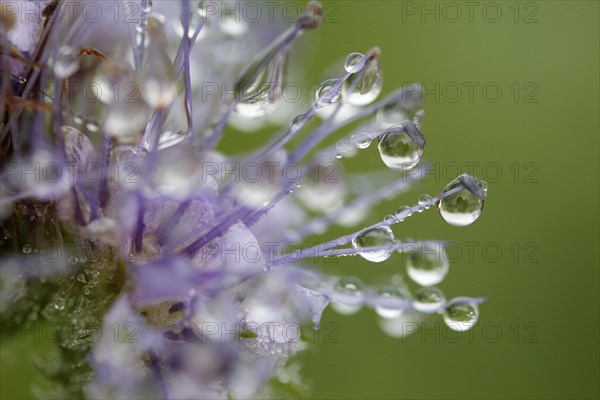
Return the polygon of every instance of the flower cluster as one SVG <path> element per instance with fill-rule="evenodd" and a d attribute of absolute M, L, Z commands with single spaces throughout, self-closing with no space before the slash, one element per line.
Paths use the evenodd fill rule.
<path fill-rule="evenodd" d="M 438 313 L 452 330 L 467 330 L 477 322 L 480 298 L 457 297 L 448 300 L 437 286 L 449 272 L 449 264 L 440 241 L 413 242 L 396 240 L 391 226 L 434 206 L 445 221 L 456 226 L 470 225 L 481 215 L 487 183 L 463 174 L 434 196 L 422 195 L 414 206 L 404 206 L 368 227 L 308 248 L 300 245 L 308 236 L 325 233 L 333 223 L 346 227 L 363 224 L 373 204 L 405 192 L 424 170 L 420 165 L 426 141 L 421 129 L 424 113 L 420 85 L 408 85 L 374 104 L 382 89 L 381 50 L 348 54 L 339 77 L 322 82 L 308 110 L 296 116 L 280 134 L 260 148 L 229 156 L 215 150 L 229 125 L 245 128 L 278 121 L 287 75 L 287 59 L 296 38 L 324 23 L 320 3 L 312 1 L 292 26 L 275 36 L 275 25 L 254 25 L 228 14 L 215 18 L 207 2 L 123 2 L 121 10 L 140 9 L 135 21 L 116 19 L 113 2 L 97 2 L 98 19 L 77 12 L 69 0 L 37 2 L 39 13 L 22 19 L 23 0 L 4 4 L 0 10 L 2 101 L 0 125 L 1 178 L 0 237 L 3 259 L 0 284 L 1 324 L 25 326 L 40 319 L 69 327 L 69 334 L 58 337 L 56 354 L 39 364 L 41 369 L 58 384 L 50 397 L 133 398 L 239 398 L 281 396 L 284 390 L 302 390 L 303 385 L 292 362 L 294 355 L 306 347 L 305 330 L 318 329 L 323 311 L 329 306 L 347 315 L 367 306 L 381 316 L 383 329 L 394 337 L 405 334 L 396 323 Z M 386 287 L 372 288 L 353 277 L 336 277 L 303 265 L 307 259 L 356 255 L 372 262 L 382 262 L 397 252 L 407 255 L 407 276 L 422 288 L 412 295 L 400 276 L 394 276 Z M 386 172 L 343 177 L 336 165 L 368 148 L 375 141 Z M 329 148 L 320 145 L 347 126 L 352 131 Z M 208 82 L 224 82 L 210 87 L 220 95 L 207 97 Z"/>

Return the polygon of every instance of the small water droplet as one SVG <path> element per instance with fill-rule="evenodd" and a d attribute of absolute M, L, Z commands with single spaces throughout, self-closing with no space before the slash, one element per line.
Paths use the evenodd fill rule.
<path fill-rule="evenodd" d="M 339 100 L 341 93 L 341 88 L 336 79 L 330 79 L 326 80 L 320 85 L 315 94 L 315 98 L 317 103 L 315 108 L 319 109 L 325 106 L 336 102 Z"/>
<path fill-rule="evenodd" d="M 484 199 L 486 194 L 487 184 L 481 185 L 480 181 L 468 175 L 464 174 L 454 180 L 445 187 L 443 193 L 445 193 L 461 185 L 465 186 L 464 189 L 441 200 L 438 204 L 438 210 L 445 221 L 454 226 L 465 226 L 469 225 L 478 219 L 482 211 L 484 204 Z"/>
<path fill-rule="evenodd" d="M 80 273 L 80 274 L 77 275 L 77 279 L 79 282 L 86 283 L 86 280 L 85 275 Z"/>
<path fill-rule="evenodd" d="M 346 58 L 344 66 L 345 70 L 349 73 L 356 73 L 360 71 L 364 67 L 366 60 L 366 56 L 358 52 L 354 52 L 349 54 Z"/>
<path fill-rule="evenodd" d="M 359 311 L 365 298 L 366 288 L 364 284 L 360 279 L 353 277 L 345 277 L 336 282 L 333 288 L 333 293 L 331 294 L 332 306 L 336 311 L 342 314 L 349 315 Z"/>
<path fill-rule="evenodd" d="M 446 306 L 443 316 L 445 324 L 452 330 L 462 332 L 470 329 L 477 323 L 479 315 L 478 306 L 474 303 L 466 301 L 455 301 Z"/>
<path fill-rule="evenodd" d="M 410 208 L 409 206 L 403 205 L 398 208 L 396 213 L 399 214 L 407 212 Z M 406 215 L 398 218 L 399 221 L 403 221 L 406 217 L 410 216 L 410 214 L 408 214 Z"/>
<path fill-rule="evenodd" d="M 352 239 L 352 244 L 355 249 L 359 249 L 369 247 L 376 247 L 390 245 L 394 244 L 395 240 L 392 230 L 386 226 L 384 227 L 379 227 L 366 230 L 359 233 Z M 360 252 L 360 256 L 371 262 L 382 262 L 388 259 L 392 255 L 392 250 L 387 249 L 377 250 L 378 251 Z"/>
<path fill-rule="evenodd" d="M 372 142 L 372 139 L 368 134 L 364 133 L 359 133 L 357 134 L 352 136 L 352 140 L 355 144 L 358 149 L 365 149 L 369 147 Z"/>
<path fill-rule="evenodd" d="M 346 139 L 340 139 L 336 144 L 336 149 L 341 153 L 345 153 L 354 150 L 354 147 L 350 141 Z"/>
<path fill-rule="evenodd" d="M 73 115 L 73 122 L 78 125 L 80 125 L 84 123 L 84 119 L 80 116 L 79 115 L 75 115 L 74 117 Z"/>
<path fill-rule="evenodd" d="M 439 310 L 445 301 L 445 297 L 442 291 L 436 287 L 425 287 L 418 290 L 415 295 L 415 300 L 413 304 L 414 308 L 419 311 L 425 313 L 433 313 Z"/>
<path fill-rule="evenodd" d="M 377 295 L 380 299 L 378 304 L 374 307 L 375 312 L 382 318 L 390 319 L 399 317 L 404 311 L 405 307 L 401 301 L 406 299 L 406 297 L 400 288 L 393 286 L 388 286 L 381 288 L 377 291 Z"/>
<path fill-rule="evenodd" d="M 402 125 L 397 125 L 387 129 L 381 138 L 378 147 L 380 156 L 385 165 L 394 170 L 402 172 L 406 172 L 414 168 L 419 162 L 423 154 L 423 146 L 420 145 L 413 139 Z"/>
<path fill-rule="evenodd" d="M 56 57 L 53 68 L 55 75 L 59 78 L 64 79 L 69 77 L 75 73 L 79 68 L 79 56 L 73 48 L 69 46 L 62 46 L 58 51 Z"/>
<path fill-rule="evenodd" d="M 28 254 L 32 252 L 32 248 L 31 245 L 27 244 L 26 244 L 24 245 L 23 245 L 22 249 L 23 253 Z"/>
<path fill-rule="evenodd" d="M 384 217 L 384 222 L 391 225 L 392 224 L 397 221 L 395 215 L 389 214 Z"/>
<path fill-rule="evenodd" d="M 428 242 L 419 246 L 419 248 L 409 253 L 407 257 L 406 266 L 408 275 L 413 281 L 422 286 L 430 286 L 438 284 L 443 281 L 449 270 L 449 262 L 446 254 L 441 244 Z"/>
<path fill-rule="evenodd" d="M 342 89 L 342 95 L 345 101 L 352 105 L 359 106 L 369 104 L 377 98 L 381 91 L 382 87 L 383 75 L 380 63 L 378 60 L 374 59 L 369 61 L 359 72 L 349 76 L 344 83 Z"/>
<path fill-rule="evenodd" d="M 432 196 L 428 194 L 422 194 L 418 199 L 418 203 L 419 205 L 423 205 L 431 201 L 432 200 Z"/>

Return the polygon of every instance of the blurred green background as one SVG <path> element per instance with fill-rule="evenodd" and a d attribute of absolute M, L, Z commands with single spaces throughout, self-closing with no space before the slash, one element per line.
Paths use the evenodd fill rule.
<path fill-rule="evenodd" d="M 405 339 L 393 339 L 382 332 L 371 309 L 350 317 L 327 310 L 322 324 L 333 323 L 303 360 L 305 377 L 313 384 L 312 398 L 599 398 L 599 140 L 599 2 L 593 1 L 475 2 L 471 16 L 465 2 L 353 1 L 323 2 L 330 21 L 301 39 L 308 56 L 301 60 L 306 81 L 316 82 L 329 77 L 326 71 L 347 53 L 381 47 L 384 73 L 384 94 L 404 84 L 417 81 L 428 89 L 424 133 L 428 139 L 425 158 L 435 163 L 438 173 L 399 199 L 383 204 L 372 213 L 371 223 L 403 204 L 414 203 L 421 193 L 437 194 L 457 173 L 456 164 L 489 182 L 489 194 L 482 217 L 469 228 L 455 228 L 445 223 L 434 210 L 410 218 L 394 229 L 397 238 L 444 239 L 457 243 L 462 250 L 441 286 L 448 297 L 463 295 L 488 297 L 488 301 L 480 307 L 480 321 L 471 334 L 452 335 L 438 318 L 426 320 L 427 333 L 421 330 Z M 34 349 L 20 343 L 2 344 L 0 379 L 2 398 L 30 397 L 28 383 L 35 375 L 27 354 Z M 400 255 L 395 255 L 384 264 L 372 264 L 358 258 L 345 258 L 341 263 L 320 265 L 338 274 L 356 275 L 371 283 L 381 282 L 382 277 L 404 272 Z M 374 145 L 351 160 L 343 160 L 346 171 L 355 172 L 383 168 Z M 333 238 L 348 231 L 337 227 L 324 237 Z M 230 136 L 224 147 L 240 146 Z M 475 242 L 472 258 L 467 251 L 470 242 Z M 323 343 L 327 334 L 338 343 Z M 471 98 L 468 86 L 475 87 Z M 244 141 L 256 140 L 248 135 Z"/>

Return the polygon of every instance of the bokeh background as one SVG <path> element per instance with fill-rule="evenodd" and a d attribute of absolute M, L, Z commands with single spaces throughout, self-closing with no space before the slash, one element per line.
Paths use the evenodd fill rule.
<path fill-rule="evenodd" d="M 359 1 L 323 1 L 329 20 L 317 31 L 304 35 L 293 64 L 303 70 L 295 73 L 306 85 L 332 77 L 329 68 L 353 50 L 363 52 L 376 45 L 382 49 L 385 94 L 408 82 L 421 82 L 428 92 L 423 131 L 428 140 L 425 156 L 439 171 L 400 198 L 382 204 L 372 212 L 371 223 L 405 204 L 413 204 L 421 193 L 437 194 L 461 169 L 489 181 L 489 194 L 482 217 L 469 228 L 455 228 L 445 223 L 433 209 L 408 219 L 394 229 L 398 238 L 445 239 L 456 243 L 463 254 L 454 253 L 450 274 L 440 286 L 448 297 L 463 295 L 488 297 L 488 301 L 480 307 L 480 321 L 470 334 L 453 335 L 437 317 L 425 321 L 422 329 L 405 339 L 390 338 L 380 328 L 373 310 L 364 310 L 353 316 L 342 316 L 328 309 L 322 324 L 330 324 L 315 346 L 302 357 L 305 378 L 313 384 L 312 398 L 599 398 L 599 113 L 599 3 L 595 1 L 514 1 L 476 2 L 470 14 L 465 2 Z M 28 356 L 44 343 L 2 342 L 0 395 L 4 398 L 30 398 L 29 385 L 38 378 Z M 384 264 L 373 264 L 358 258 L 346 258 L 341 262 L 316 265 L 341 275 L 356 275 L 371 283 L 381 282 L 384 276 L 405 273 L 401 255 L 395 255 Z M 342 161 L 348 173 L 384 168 L 373 145 L 352 159 Z M 227 148 L 255 143 L 258 138 L 233 132 L 222 145 Z M 331 239 L 348 231 L 337 227 L 323 236 Z"/>

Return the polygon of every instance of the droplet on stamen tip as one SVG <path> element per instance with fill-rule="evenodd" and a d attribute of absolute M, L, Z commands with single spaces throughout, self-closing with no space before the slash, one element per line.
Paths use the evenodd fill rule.
<path fill-rule="evenodd" d="M 359 106 L 365 105 L 370 103 L 376 99 L 380 93 L 382 89 L 383 74 L 379 58 L 366 60 L 365 64 L 360 71 L 349 76 L 345 81 L 342 88 L 342 96 L 344 101 L 352 105 Z"/>
<path fill-rule="evenodd" d="M 448 184 L 444 189 L 443 194 L 463 184 L 464 189 L 442 199 L 438 204 L 438 209 L 443 219 L 451 225 L 460 227 L 470 225 L 478 219 L 483 209 L 485 196 L 487 191 L 487 183 L 480 181 L 473 177 L 466 174 L 463 174 Z"/>
<path fill-rule="evenodd" d="M 404 124 L 399 124 L 391 127 L 385 130 L 379 142 L 378 148 L 382 160 L 389 168 L 401 172 L 406 172 L 414 168 L 419 162 L 423 154 L 424 139 L 418 130 L 413 130 L 414 126 L 408 129 Z"/>
<path fill-rule="evenodd" d="M 56 76 L 61 79 L 65 79 L 71 76 L 78 71 L 79 67 L 79 56 L 75 50 L 71 47 L 66 45 L 59 48 L 54 63 L 53 71 Z"/>
<path fill-rule="evenodd" d="M 395 238 L 391 229 L 386 226 L 382 227 L 379 227 L 368 229 L 358 233 L 352 240 L 352 244 L 355 249 L 359 250 L 362 248 L 386 246 L 395 244 Z M 380 250 L 363 252 L 359 252 L 359 255 L 365 259 L 372 262 L 382 262 L 388 259 L 391 255 L 393 251 L 389 249 L 382 249 Z"/>
<path fill-rule="evenodd" d="M 443 316 L 444 321 L 450 329 L 460 332 L 469 330 L 477 323 L 479 315 L 478 305 L 473 302 L 459 300 L 461 301 L 451 301 L 445 308 Z"/>
<path fill-rule="evenodd" d="M 422 286 L 431 286 L 439 284 L 447 276 L 449 269 L 449 261 L 443 247 L 437 243 L 425 243 L 409 253 L 406 262 L 407 274 L 414 282 Z"/>
<path fill-rule="evenodd" d="M 357 52 L 349 54 L 346 58 L 344 66 L 345 70 L 349 73 L 356 73 L 362 70 L 367 60 L 365 55 Z"/>
<path fill-rule="evenodd" d="M 340 314 L 348 315 L 356 313 L 362 306 L 365 298 L 366 288 L 364 284 L 360 279 L 353 277 L 345 277 L 337 281 L 333 287 L 333 291 L 331 295 L 331 305 Z"/>
<path fill-rule="evenodd" d="M 263 116 L 275 110 L 281 100 L 287 77 L 287 53 L 288 49 L 282 49 L 264 66 L 261 59 L 257 59 L 253 64 L 236 83 L 235 96 L 236 104 L 235 111 L 241 115 L 250 118 L 254 118 Z"/>

